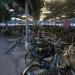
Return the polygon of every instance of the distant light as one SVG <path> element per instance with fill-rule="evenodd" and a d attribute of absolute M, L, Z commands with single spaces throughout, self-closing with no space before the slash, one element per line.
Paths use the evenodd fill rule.
<path fill-rule="evenodd" d="M 42 21 L 44 19 L 42 18 L 41 17 L 39 21 Z"/>
<path fill-rule="evenodd" d="M 11 20 L 15 20 L 15 17 L 12 17 Z"/>
<path fill-rule="evenodd" d="M 51 2 L 53 0 L 44 0 L 47 2 Z"/>
<path fill-rule="evenodd" d="M 73 12 L 74 13 L 75 15 L 75 12 Z"/>
<path fill-rule="evenodd" d="M 16 20 L 14 19 L 18 20 L 22 20 L 19 18 L 12 17 L 11 20 Z"/>
<path fill-rule="evenodd" d="M 20 16 L 23 18 L 24 18 L 27 16 L 25 15 Z"/>
<path fill-rule="evenodd" d="M 45 17 L 41 17 L 39 20 L 39 21 L 43 21 Z"/>
<path fill-rule="evenodd" d="M 41 8 L 41 11 L 46 11 L 47 9 L 48 8 L 45 7 Z"/>
<path fill-rule="evenodd" d="M 39 22 L 40 21 L 42 21 L 46 16 L 47 15 L 41 14 Z"/>
<path fill-rule="evenodd" d="M 11 9 L 9 11 L 13 12 L 15 10 Z"/>
<path fill-rule="evenodd" d="M 73 26 L 75 26 L 75 23 L 73 23 Z"/>
<path fill-rule="evenodd" d="M 29 18 L 30 21 L 33 21 L 33 19 Z"/>
<path fill-rule="evenodd" d="M 49 13 L 50 15 L 51 11 L 45 11 L 41 13 L 45 14 Z"/>
<path fill-rule="evenodd" d="M 47 2 L 55 2 L 53 1 L 65 2 L 65 0 L 44 0 Z"/>
<path fill-rule="evenodd" d="M 60 19 L 60 17 L 56 17 L 56 19 Z"/>
<path fill-rule="evenodd" d="M 46 15 L 45 14 L 41 14 L 40 18 L 46 17 Z"/>
<path fill-rule="evenodd" d="M 65 15 L 60 16 L 63 17 L 63 18 L 67 16 Z"/>
<path fill-rule="evenodd" d="M 22 20 L 20 18 L 16 18 L 18 20 Z"/>
<path fill-rule="evenodd" d="M 63 3 L 67 0 L 50 0 L 50 2 L 55 2 L 55 1 L 58 1 L 58 2 Z M 49 0 L 48 0 L 49 1 Z"/>

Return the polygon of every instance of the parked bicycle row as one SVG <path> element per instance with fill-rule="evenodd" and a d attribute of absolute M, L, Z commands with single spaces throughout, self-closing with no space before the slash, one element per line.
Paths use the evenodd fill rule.
<path fill-rule="evenodd" d="M 25 70 L 21 73 L 24 75 L 75 75 L 75 71 L 71 63 L 70 57 L 72 46 L 73 48 L 73 44 L 69 45 L 59 38 L 55 36 L 53 38 L 52 36 L 50 37 L 43 38 L 37 39 L 38 38 L 33 38 L 31 41 L 32 48 L 25 54 L 25 64 L 27 65 L 27 69 L 26 67 Z"/>

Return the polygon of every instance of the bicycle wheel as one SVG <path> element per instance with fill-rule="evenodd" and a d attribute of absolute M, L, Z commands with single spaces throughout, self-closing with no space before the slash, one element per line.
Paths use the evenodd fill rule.
<path fill-rule="evenodd" d="M 19 37 L 16 42 L 16 44 L 19 48 L 20 47 L 24 46 L 25 42 L 24 44 L 24 39 L 20 37 Z"/>
<path fill-rule="evenodd" d="M 25 54 L 25 63 L 28 67 L 33 61 L 33 59 L 31 53 L 31 52 L 27 52 L 29 53 Z"/>
<path fill-rule="evenodd" d="M 43 66 L 36 64 L 35 64 L 33 65 L 32 65 L 28 67 L 23 71 L 22 75 L 50 75 L 50 72 L 47 70 L 41 67 Z"/>
<path fill-rule="evenodd" d="M 28 66 L 33 63 L 34 64 L 35 64 L 39 63 L 39 59 L 37 58 L 39 58 L 36 51 L 30 51 L 26 54 L 25 55 L 25 64 Z"/>

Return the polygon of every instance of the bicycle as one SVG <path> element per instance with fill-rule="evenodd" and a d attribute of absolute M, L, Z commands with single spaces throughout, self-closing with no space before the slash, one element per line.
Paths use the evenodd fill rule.
<path fill-rule="evenodd" d="M 17 36 L 18 38 L 16 40 L 16 45 L 19 47 L 23 47 L 25 43 L 25 37 L 24 33 L 23 28 L 24 27 L 20 26 L 18 28 Z"/>
<path fill-rule="evenodd" d="M 53 49 L 54 51 L 54 45 L 50 43 L 44 42 L 40 42 L 42 41 L 38 42 L 34 42 L 34 43 L 31 50 L 27 51 L 29 52 L 25 54 L 25 63 L 28 67 L 32 62 L 33 64 L 33 60 L 35 63 L 36 61 L 39 62 L 40 60 L 48 57 L 54 55 L 55 50 L 54 52 Z M 52 53 L 52 54 L 51 55 L 51 53 Z"/>
<path fill-rule="evenodd" d="M 75 75 L 75 72 L 71 64 L 70 60 L 69 60 L 69 64 L 68 65 L 65 62 L 63 57 L 64 54 L 63 54 L 64 51 L 61 50 L 61 51 L 57 51 L 54 56 L 50 59 L 50 63 L 46 59 L 40 60 L 40 63 L 39 64 L 37 63 L 37 64 L 32 64 L 26 68 L 23 72 L 22 75 Z M 68 51 L 70 52 L 71 46 L 70 46 Z M 47 73 L 46 73 L 47 72 Z M 45 73 L 46 73 L 46 74 Z"/>
<path fill-rule="evenodd" d="M 54 45 L 55 47 L 60 40 L 58 39 L 57 41 L 53 41 L 52 39 L 52 41 L 48 41 L 43 38 L 44 39 L 39 39 L 39 41 L 37 41 L 34 39 L 32 43 L 32 49 L 28 51 L 29 52 L 25 54 L 25 63 L 28 67 L 29 65 L 30 64 L 34 61 L 38 61 L 38 63 L 40 59 L 42 59 L 46 58 L 50 56 L 53 56 L 55 53 L 55 49 Z M 40 45 L 38 46 L 42 45 L 43 47 L 42 48 L 37 46 Z M 47 52 L 42 52 L 45 51 Z M 55 40 L 56 40 L 56 39 L 55 38 Z M 46 48 L 46 49 L 45 50 L 45 48 Z M 41 54 L 42 53 L 44 54 Z"/>

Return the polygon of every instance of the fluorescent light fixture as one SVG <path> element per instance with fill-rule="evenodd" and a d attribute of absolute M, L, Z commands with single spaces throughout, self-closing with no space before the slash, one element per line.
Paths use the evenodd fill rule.
<path fill-rule="evenodd" d="M 40 18 L 46 17 L 46 15 L 42 14 L 41 14 Z"/>
<path fill-rule="evenodd" d="M 41 8 L 41 11 L 46 11 L 47 9 L 48 8 L 45 7 Z"/>
<path fill-rule="evenodd" d="M 41 21 L 46 17 L 40 17 L 39 21 Z"/>
<path fill-rule="evenodd" d="M 63 17 L 63 18 L 67 16 L 65 15 L 60 16 Z"/>
<path fill-rule="evenodd" d="M 41 21 L 45 18 L 40 18 L 39 22 L 40 21 Z"/>
<path fill-rule="evenodd" d="M 12 17 L 11 20 L 15 20 L 15 17 Z"/>
<path fill-rule="evenodd" d="M 43 11 L 45 12 L 41 12 L 44 14 L 51 13 L 51 11 Z"/>
<path fill-rule="evenodd" d="M 24 18 L 26 17 L 26 16 L 25 14 L 20 17 Z"/>
<path fill-rule="evenodd" d="M 11 20 L 16 20 L 14 19 L 18 20 L 22 20 L 19 18 L 12 17 Z"/>
<path fill-rule="evenodd" d="M 42 21 L 46 16 L 45 14 L 41 14 L 40 16 L 40 20 L 38 21 Z"/>
<path fill-rule="evenodd" d="M 20 18 L 16 18 L 18 20 L 22 20 Z"/>
<path fill-rule="evenodd" d="M 75 14 L 75 10 L 73 13 Z"/>
<path fill-rule="evenodd" d="M 56 17 L 56 19 L 60 19 L 60 17 Z"/>
<path fill-rule="evenodd" d="M 53 0 L 44 0 L 47 2 L 51 2 Z"/>
<path fill-rule="evenodd" d="M 33 21 L 33 19 L 29 18 L 27 18 L 31 21 Z"/>
<path fill-rule="evenodd" d="M 53 2 L 58 1 L 63 3 L 67 0 L 45 0 L 45 2 Z"/>

